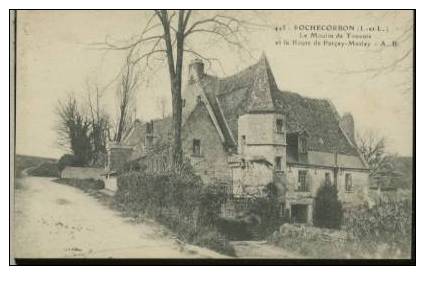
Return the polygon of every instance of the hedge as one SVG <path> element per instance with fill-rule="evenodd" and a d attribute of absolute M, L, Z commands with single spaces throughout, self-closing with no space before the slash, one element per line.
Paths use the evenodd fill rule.
<path fill-rule="evenodd" d="M 201 245 L 229 255 L 234 255 L 233 249 L 228 242 L 224 235 L 218 232 L 216 227 L 220 212 L 220 208 L 225 197 L 223 192 L 213 185 L 204 185 L 199 177 L 193 174 L 187 173 L 182 175 L 173 172 L 165 173 L 158 173 L 150 174 L 145 172 L 132 171 L 118 175 L 118 190 L 115 196 L 115 201 L 123 206 L 128 211 L 139 214 L 145 214 L 164 224 L 174 231 L 180 238 L 188 242 Z"/>

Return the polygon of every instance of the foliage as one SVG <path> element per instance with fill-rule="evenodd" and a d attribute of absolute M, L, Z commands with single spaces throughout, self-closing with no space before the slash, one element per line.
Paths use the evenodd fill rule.
<path fill-rule="evenodd" d="M 277 196 L 277 189 L 272 182 L 263 189 L 264 196 L 260 197 L 255 196 L 253 197 L 235 198 L 229 199 L 225 202 L 234 206 L 237 218 L 223 218 L 219 220 L 218 227 L 221 232 L 233 240 L 263 239 L 277 229 L 281 221 L 279 214 L 279 206 Z"/>
<path fill-rule="evenodd" d="M 131 171 L 118 176 L 118 190 L 115 196 L 116 203 L 123 204 L 125 209 L 138 215 L 144 214 L 153 218 L 172 229 L 183 240 L 201 245 L 229 254 L 230 250 L 230 246 L 225 238 L 220 234 L 216 232 L 216 225 L 219 217 L 221 202 L 224 198 L 224 193 L 212 185 L 204 185 L 199 177 L 189 172 L 184 174 L 172 172 L 162 173 L 151 173 Z"/>
<path fill-rule="evenodd" d="M 75 97 L 70 94 L 65 102 L 58 102 L 56 110 L 58 117 L 57 131 L 59 138 L 59 142 L 62 146 L 69 147 L 73 152 L 77 164 L 83 166 L 88 165 L 92 158 L 92 147 L 89 134 L 90 128 L 90 122 L 79 108 Z"/>
<path fill-rule="evenodd" d="M 88 179 L 84 179 L 66 178 L 59 178 L 61 179 L 56 179 L 55 182 L 68 185 L 84 190 L 99 190 L 104 189 L 104 182 L 101 180 L 97 180 L 92 178 Z"/>
<path fill-rule="evenodd" d="M 83 165 L 79 165 L 79 161 L 74 155 L 70 154 L 66 154 L 62 156 L 57 163 L 58 169 L 61 171 L 66 168 L 64 167 L 70 166 L 77 167 Z"/>
<path fill-rule="evenodd" d="M 280 227 L 280 230 L 269 236 L 268 241 L 291 252 L 300 254 L 305 258 L 350 258 L 359 257 L 348 241 L 348 234 L 338 230 L 322 228 L 318 228 L 301 224 L 285 224 Z"/>
<path fill-rule="evenodd" d="M 49 162 L 53 163 L 56 162 L 56 159 L 39 157 L 35 156 L 22 155 L 16 154 L 15 157 L 14 161 L 15 177 L 21 177 L 22 173 L 22 171 L 26 169 L 31 167 L 35 167 L 45 162 Z"/>
<path fill-rule="evenodd" d="M 371 209 L 365 206 L 347 210 L 344 214 L 344 221 L 343 228 L 354 236 L 355 240 L 364 241 L 371 248 L 375 248 L 381 245 L 385 245 L 385 255 L 400 255 L 409 256 L 410 252 L 412 228 L 412 203 L 411 199 L 387 199 L 378 201 Z"/>
<path fill-rule="evenodd" d="M 109 123 L 109 116 L 102 107 L 102 103 L 101 101 L 103 94 L 99 91 L 99 87 L 97 85 L 91 86 L 87 83 L 87 95 L 89 111 L 90 123 L 90 127 L 89 136 L 92 147 L 92 158 L 91 165 L 102 165 L 106 151 L 106 144 L 108 139 L 110 126 Z"/>
<path fill-rule="evenodd" d="M 58 167 L 56 163 L 46 162 L 44 162 L 38 166 L 29 170 L 28 173 L 29 175 L 34 176 L 53 177 L 58 177 L 59 175 L 59 171 Z"/>
<path fill-rule="evenodd" d="M 328 184 L 324 184 L 320 186 L 315 199 L 313 215 L 313 222 L 315 226 L 329 228 L 340 228 L 342 219 L 342 205 L 338 198 L 338 193 L 334 185 Z"/>
<path fill-rule="evenodd" d="M 283 225 L 280 230 L 269 237 L 269 241 L 290 251 L 297 252 L 305 257 L 316 258 L 410 258 L 411 254 L 412 214 L 412 205 L 410 199 L 394 200 L 396 199 L 385 199 L 371 208 L 363 206 L 345 209 L 342 230 L 309 227 L 301 225 Z"/>

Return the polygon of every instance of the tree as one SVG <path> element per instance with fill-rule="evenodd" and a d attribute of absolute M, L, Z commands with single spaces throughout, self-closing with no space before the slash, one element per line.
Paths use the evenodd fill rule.
<path fill-rule="evenodd" d="M 58 117 L 57 130 L 59 140 L 58 143 L 62 146 L 71 150 L 75 157 L 75 164 L 81 166 L 85 166 L 89 164 L 92 158 L 92 147 L 89 136 L 90 130 L 90 122 L 78 107 L 77 101 L 71 93 L 63 102 L 59 101 L 56 108 L 56 112 Z"/>
<path fill-rule="evenodd" d="M 314 225 L 319 227 L 334 228 L 338 229 L 341 225 L 343 212 L 342 209 L 342 205 L 338 198 L 338 193 L 334 185 L 328 184 L 324 184 L 320 186 L 320 187 L 316 195 L 315 200 L 313 214 L 313 221 Z"/>
<path fill-rule="evenodd" d="M 106 143 L 107 143 L 110 125 L 108 116 L 102 107 L 101 104 L 102 95 L 97 84 L 92 89 L 88 83 L 87 86 L 87 90 L 88 104 L 90 115 L 91 122 L 90 125 L 90 131 L 89 135 L 92 146 L 92 159 L 91 164 L 93 165 L 102 166 L 104 163 L 106 151 Z"/>
<path fill-rule="evenodd" d="M 135 64 L 131 62 L 130 58 L 127 57 L 123 71 L 121 75 L 121 80 L 118 89 L 117 96 L 118 94 L 119 104 L 118 116 L 114 138 L 114 141 L 119 142 L 123 139 L 124 135 L 128 132 L 131 127 L 134 117 L 131 113 L 135 104 L 135 93 L 140 76 L 140 74 L 135 69 Z"/>
<path fill-rule="evenodd" d="M 391 155 L 386 151 L 386 147 L 385 138 L 371 131 L 368 131 L 360 135 L 357 136 L 358 148 L 361 153 L 368 164 L 370 172 L 369 173 L 370 178 L 376 183 L 378 188 L 381 188 L 383 186 L 389 187 L 393 187 L 394 182 L 400 179 L 400 175 L 395 170 L 394 163 L 395 155 Z"/>
<path fill-rule="evenodd" d="M 357 135 L 357 142 L 358 148 L 361 153 L 368 164 L 370 171 L 370 175 L 374 176 L 378 173 L 384 169 L 388 167 L 389 157 L 386 151 L 385 142 L 385 138 L 371 131 L 368 131 Z"/>
<path fill-rule="evenodd" d="M 188 39 L 194 35 L 199 34 L 214 36 L 216 41 L 221 40 L 240 49 L 245 49 L 242 43 L 240 30 L 247 27 L 253 25 L 230 16 L 218 14 L 210 17 L 201 18 L 194 20 L 192 11 L 188 10 L 171 11 L 163 10 L 155 10 L 149 19 L 145 27 L 138 38 L 126 44 L 116 44 L 112 43 L 106 39 L 104 42 L 95 44 L 107 49 L 120 50 L 124 50 L 128 51 L 128 57 L 134 64 L 144 61 L 149 68 L 149 59 L 154 55 L 160 54 L 165 56 L 168 68 L 172 101 L 173 141 L 172 148 L 174 165 L 182 163 L 182 146 L 181 137 L 182 115 L 182 100 L 181 96 L 182 88 L 182 74 L 184 54 L 190 54 L 193 56 L 201 58 L 210 63 L 219 59 L 215 58 L 209 58 L 204 56 L 189 46 Z"/>

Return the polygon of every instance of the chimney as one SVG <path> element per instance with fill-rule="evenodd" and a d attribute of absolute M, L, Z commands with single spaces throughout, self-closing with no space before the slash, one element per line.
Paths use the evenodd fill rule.
<path fill-rule="evenodd" d="M 189 82 L 195 82 L 203 77 L 204 73 L 204 63 L 199 59 L 193 59 L 189 65 Z"/>
<path fill-rule="evenodd" d="M 353 117 L 351 113 L 345 113 L 342 118 L 340 124 L 340 125 L 342 129 L 354 145 L 356 144 L 355 137 L 355 130 L 354 121 Z"/>

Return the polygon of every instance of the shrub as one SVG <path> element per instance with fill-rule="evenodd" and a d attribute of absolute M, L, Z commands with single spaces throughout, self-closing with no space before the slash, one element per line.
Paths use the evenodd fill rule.
<path fill-rule="evenodd" d="M 41 164 L 35 168 L 30 169 L 28 172 L 29 175 L 33 176 L 52 177 L 58 177 L 59 175 L 59 170 L 56 163 L 46 162 Z"/>
<path fill-rule="evenodd" d="M 194 239 L 194 244 L 206 247 L 219 252 L 226 254 L 230 256 L 235 256 L 235 250 L 230 244 L 227 238 L 221 234 L 216 230 L 212 228 L 205 228 L 197 234 Z"/>
<path fill-rule="evenodd" d="M 218 230 L 233 240 L 238 240 L 263 239 L 275 231 L 281 223 L 279 208 L 279 204 L 277 196 L 277 190 L 273 183 L 267 185 L 263 191 L 264 195 L 260 197 L 255 196 L 249 197 L 228 199 L 226 202 L 229 207 L 234 209 L 237 218 L 222 218 L 218 223 Z"/>
<path fill-rule="evenodd" d="M 379 247 L 381 252 L 377 252 L 381 256 L 390 257 L 397 256 L 401 257 L 410 256 L 412 227 L 412 203 L 410 199 L 402 200 L 384 200 L 380 201 L 371 208 L 365 207 L 360 207 L 347 209 L 344 214 L 344 219 L 343 228 L 352 234 L 356 240 L 363 243 L 368 247 L 369 251 L 373 251 Z"/>
<path fill-rule="evenodd" d="M 115 196 L 116 203 L 123 205 L 125 209 L 135 215 L 145 214 L 153 218 L 172 229 L 177 235 L 181 239 L 217 250 L 227 254 L 230 252 L 229 245 L 222 235 L 216 232 L 216 227 L 220 212 L 220 207 L 224 197 L 224 193 L 218 188 L 212 185 L 204 185 L 199 177 L 190 172 L 178 173 L 173 172 L 149 174 L 151 173 L 131 171 L 118 176 L 118 190 Z"/>
<path fill-rule="evenodd" d="M 66 167 L 69 166 L 82 166 L 79 162 L 77 158 L 73 155 L 69 154 L 66 154 L 62 156 L 57 163 L 57 166 L 60 172 L 61 171 Z"/>
<path fill-rule="evenodd" d="M 342 219 L 342 205 L 338 198 L 338 194 L 336 189 L 333 185 L 327 184 L 322 184 L 317 193 L 315 200 L 313 215 L 313 222 L 315 226 L 329 228 L 333 228 L 337 229 L 340 228 Z"/>
<path fill-rule="evenodd" d="M 89 190 L 99 190 L 104 189 L 104 182 L 101 180 L 97 180 L 92 178 L 88 179 L 84 179 L 66 178 L 59 178 L 61 179 L 56 179 L 55 182 L 72 186 L 86 191 Z"/>
<path fill-rule="evenodd" d="M 226 218 L 222 218 L 218 220 L 217 224 L 217 228 L 219 232 L 224 234 L 231 240 L 249 240 L 253 238 L 252 233 L 252 232 L 248 229 L 249 225 L 246 221 L 240 219 Z"/>
<path fill-rule="evenodd" d="M 329 229 L 290 225 L 286 224 L 280 228 L 280 232 L 276 232 L 268 238 L 270 241 L 288 250 L 295 251 L 308 257 L 319 258 L 410 258 L 411 254 L 412 206 L 410 199 L 400 200 L 386 200 L 380 202 L 371 208 L 365 206 L 349 208 L 344 210 L 344 216 L 342 226 L 342 231 L 333 230 Z"/>

